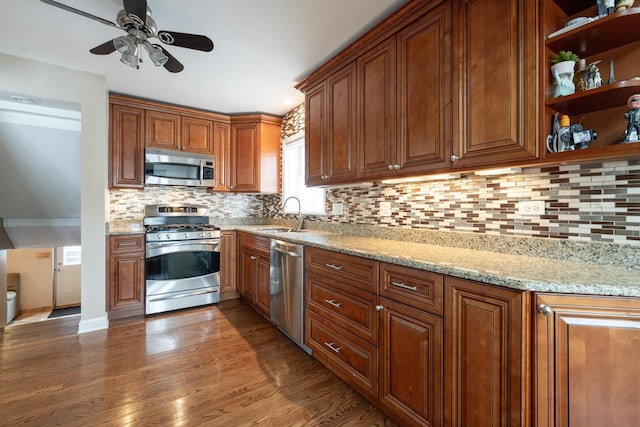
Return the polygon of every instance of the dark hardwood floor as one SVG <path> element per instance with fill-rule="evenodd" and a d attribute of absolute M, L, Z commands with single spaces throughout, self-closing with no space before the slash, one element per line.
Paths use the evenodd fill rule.
<path fill-rule="evenodd" d="M 207 307 L 162 314 L 132 321 L 113 322 L 110 329 L 77 335 L 79 316 L 54 319 L 31 324 L 17 325 L 0 332 L 0 425 L 129 426 L 159 425 L 164 426 L 241 426 L 250 425 L 283 426 L 391 426 L 395 424 L 323 366 L 292 343 L 273 326 L 240 301 L 234 300 Z"/>

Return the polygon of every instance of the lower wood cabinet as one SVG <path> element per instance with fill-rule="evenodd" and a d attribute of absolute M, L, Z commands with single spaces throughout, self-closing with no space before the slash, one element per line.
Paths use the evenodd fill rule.
<path fill-rule="evenodd" d="M 113 319 L 140 315 L 144 315 L 145 309 L 145 237 L 143 233 L 138 235 L 125 235 L 109 236 L 107 242 L 107 308 L 109 319 Z"/>
<path fill-rule="evenodd" d="M 237 284 L 237 258 L 236 231 L 222 231 L 220 239 L 220 274 L 221 296 L 221 300 L 232 299 L 238 297 Z"/>
<path fill-rule="evenodd" d="M 251 304 L 268 319 L 270 316 L 270 260 L 269 253 L 270 239 L 265 237 L 240 232 L 239 235 L 239 259 L 238 266 L 241 270 L 238 272 L 239 284 L 239 289 L 241 297 Z"/>
<path fill-rule="evenodd" d="M 380 298 L 381 309 L 379 359 L 379 383 L 378 400 L 380 405 L 404 425 L 421 426 L 441 426 L 443 417 L 443 322 L 442 318 L 385 298 Z"/>
<path fill-rule="evenodd" d="M 528 293 L 446 276 L 445 284 L 445 426 L 522 426 L 528 424 L 528 390 L 530 341 L 528 321 L 529 313 Z"/>
<path fill-rule="evenodd" d="M 573 295 L 537 294 L 536 299 L 535 332 L 535 360 L 534 427 L 594 426 L 637 426 L 640 421 L 640 370 L 637 363 L 640 353 L 640 299 Z"/>

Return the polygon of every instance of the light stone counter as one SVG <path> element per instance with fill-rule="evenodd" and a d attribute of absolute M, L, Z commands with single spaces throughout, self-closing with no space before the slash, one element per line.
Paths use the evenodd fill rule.
<path fill-rule="evenodd" d="M 507 254 L 489 251 L 368 237 L 361 237 L 315 230 L 293 233 L 276 233 L 267 231 L 278 227 L 273 225 L 231 225 L 223 228 L 250 232 L 269 237 L 334 251 L 426 270 L 457 277 L 520 290 L 601 295 L 630 296 L 640 297 L 640 270 L 621 265 L 591 263 L 580 261 L 568 261 L 530 256 Z"/>

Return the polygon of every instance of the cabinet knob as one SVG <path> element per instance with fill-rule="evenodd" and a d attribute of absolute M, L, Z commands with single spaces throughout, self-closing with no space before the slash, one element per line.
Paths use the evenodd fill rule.
<path fill-rule="evenodd" d="M 394 170 L 396 170 L 400 169 L 400 165 L 398 164 L 394 164 L 393 167 L 394 165 Z"/>
<path fill-rule="evenodd" d="M 250 256 L 251 261 L 252 260 L 256 260 L 257 258 L 254 256 Z"/>
<path fill-rule="evenodd" d="M 375 311 L 381 311 L 385 308 L 384 307 L 383 305 L 376 305 L 375 309 L 377 310 Z"/>
<path fill-rule="evenodd" d="M 458 160 L 459 160 L 459 156 L 455 155 L 457 154 L 452 154 L 450 157 L 451 161 L 454 162 Z"/>
<path fill-rule="evenodd" d="M 389 164 L 388 167 L 389 170 L 393 170 L 394 169 L 394 165 L 393 164 Z"/>
<path fill-rule="evenodd" d="M 541 304 L 537 306 L 538 312 L 539 312 L 545 315 L 545 316 L 549 316 L 553 314 L 553 311 L 549 305 L 545 304 Z"/>

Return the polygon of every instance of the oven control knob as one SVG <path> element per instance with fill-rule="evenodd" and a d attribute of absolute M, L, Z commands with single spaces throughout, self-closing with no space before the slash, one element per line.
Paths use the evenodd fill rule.
<path fill-rule="evenodd" d="M 186 240 L 189 236 L 188 235 L 188 233 L 184 233 L 184 237 Z"/>
<path fill-rule="evenodd" d="M 171 237 L 169 233 L 167 233 L 165 237 L 166 239 L 170 239 Z"/>

